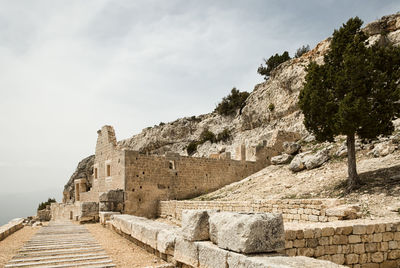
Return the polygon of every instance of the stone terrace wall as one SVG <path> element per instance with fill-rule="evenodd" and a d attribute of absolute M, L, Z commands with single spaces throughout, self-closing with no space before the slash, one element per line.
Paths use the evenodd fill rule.
<path fill-rule="evenodd" d="M 240 161 L 228 159 L 221 159 L 201 158 L 180 156 L 176 154 L 168 154 L 165 156 L 146 156 L 134 151 L 125 151 L 125 156 L 124 160 L 125 166 L 125 208 L 124 213 L 152 218 L 157 216 L 158 202 L 162 200 L 188 199 L 216 190 L 226 185 L 240 180 L 260 170 L 263 166 L 257 162 Z"/>
<path fill-rule="evenodd" d="M 351 267 L 369 268 L 390 267 L 400 267 L 400 218 L 393 220 L 361 220 L 341 221 L 329 223 L 311 224 L 285 224 L 286 254 L 290 256 L 305 256 L 332 261 L 338 264 L 344 264 Z"/>
<path fill-rule="evenodd" d="M 222 211 L 245 212 L 263 212 L 282 213 L 285 222 L 323 222 L 334 221 L 343 219 L 344 214 L 327 213 L 328 208 L 336 207 L 343 204 L 344 200 L 330 199 L 281 199 L 279 200 L 240 201 L 162 201 L 159 203 L 158 216 L 162 218 L 172 218 L 178 221 L 181 221 L 182 210 L 187 209 L 218 209 Z"/>

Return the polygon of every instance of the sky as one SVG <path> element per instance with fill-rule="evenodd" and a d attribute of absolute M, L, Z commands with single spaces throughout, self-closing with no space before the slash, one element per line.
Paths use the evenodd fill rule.
<path fill-rule="evenodd" d="M 264 80 L 256 71 L 263 59 L 286 50 L 293 56 L 297 48 L 307 44 L 313 47 L 351 17 L 358 16 L 366 22 L 400 11 L 400 1 L 370 0 L 337 1 L 305 0 L 301 1 L 277 0 L 217 0 L 170 0 L 166 1 L 102 0 L 0 0 L 0 197 L 37 195 L 26 208 L 36 207 L 37 203 L 51 197 L 61 198 L 63 187 L 81 159 L 94 153 L 98 129 L 107 124 L 114 126 L 118 140 L 130 137 L 146 127 L 184 117 L 211 112 L 219 101 L 234 87 L 251 92 L 255 85 Z M 0 208 L 7 211 L 13 205 L 9 204 Z"/>

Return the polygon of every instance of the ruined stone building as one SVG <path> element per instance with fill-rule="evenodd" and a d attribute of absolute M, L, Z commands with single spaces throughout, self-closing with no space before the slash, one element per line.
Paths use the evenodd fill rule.
<path fill-rule="evenodd" d="M 158 155 L 146 155 L 135 151 L 119 148 L 113 127 L 105 125 L 98 133 L 93 169 L 93 173 L 89 179 L 75 179 L 73 197 L 68 191 L 64 191 L 63 204 L 56 204 L 52 207 L 54 216 L 75 219 L 82 219 L 99 209 L 105 211 L 118 211 L 128 214 L 152 218 L 156 217 L 159 201 L 168 200 L 176 200 L 192 198 L 218 189 L 225 185 L 238 181 L 258 171 L 268 164 L 267 150 L 258 150 L 255 154 L 258 161 L 245 161 L 246 157 L 245 147 L 241 146 L 236 152 L 238 160 L 231 159 L 230 153 L 226 152 L 211 158 L 201 158 L 184 156 L 174 153 L 168 153 L 162 156 Z"/>

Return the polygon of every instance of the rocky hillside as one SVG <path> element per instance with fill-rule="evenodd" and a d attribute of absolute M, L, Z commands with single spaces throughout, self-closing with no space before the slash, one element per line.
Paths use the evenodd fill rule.
<path fill-rule="evenodd" d="M 298 95 L 304 81 L 306 67 L 310 61 L 323 62 L 323 55 L 329 48 L 330 38 L 327 38 L 310 51 L 304 54 L 299 58 L 292 59 L 280 65 L 273 71 L 269 80 L 256 86 L 246 101 L 245 107 L 234 116 L 223 116 L 213 113 L 197 116 L 182 118 L 170 123 L 144 129 L 141 133 L 118 143 L 120 147 L 146 152 L 162 154 L 168 151 L 176 152 L 185 155 L 187 145 L 194 140 L 199 140 L 200 133 L 206 128 L 217 134 L 228 128 L 231 132 L 231 139 L 226 142 L 211 143 L 207 142 L 199 146 L 197 152 L 192 156 L 205 156 L 225 150 L 234 154 L 235 148 L 243 143 L 249 146 L 255 146 L 264 140 L 268 142 L 278 130 L 290 131 L 299 133 L 305 138 L 308 134 L 304 127 L 302 114 L 299 110 L 297 105 Z M 364 29 L 370 36 L 369 42 L 391 43 L 395 45 L 400 45 L 400 13 L 383 17 L 379 20 L 368 24 Z M 275 108 L 271 111 L 268 107 L 273 103 Z"/>

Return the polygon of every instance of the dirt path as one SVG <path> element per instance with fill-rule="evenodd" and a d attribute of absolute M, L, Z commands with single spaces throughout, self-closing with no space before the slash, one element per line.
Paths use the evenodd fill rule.
<path fill-rule="evenodd" d="M 16 255 L 18 250 L 22 247 L 24 243 L 30 239 L 39 229 L 41 227 L 36 227 L 34 228 L 29 226 L 25 226 L 25 227 L 9 236 L 0 242 L 0 267 L 4 267 L 7 262 L 15 255 Z"/>
<path fill-rule="evenodd" d="M 97 223 L 95 224 L 86 224 L 85 226 L 90 232 L 96 240 L 100 243 L 102 247 L 112 259 L 114 264 L 119 268 L 155 266 L 167 263 L 148 252 L 114 232 L 101 226 L 101 225 Z"/>

